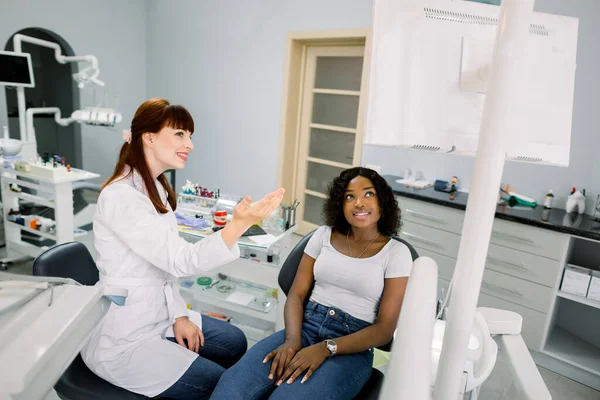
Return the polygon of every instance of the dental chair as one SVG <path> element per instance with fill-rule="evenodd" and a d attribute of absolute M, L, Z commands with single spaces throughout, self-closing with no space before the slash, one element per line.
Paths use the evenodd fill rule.
<path fill-rule="evenodd" d="M 40 276 L 71 278 L 84 285 L 95 285 L 99 278 L 99 273 L 95 263 L 84 244 L 77 242 L 70 242 L 55 246 L 46 251 L 36 258 L 33 264 L 33 276 Z M 132 400 L 149 399 L 145 396 L 133 393 L 113 385 L 97 376 L 87 368 L 79 353 L 74 360 L 64 372 L 54 387 L 57 394 L 63 400 Z"/>
<path fill-rule="evenodd" d="M 304 250 L 314 231 L 306 235 L 292 250 L 281 268 L 278 278 L 279 285 L 286 296 L 287 296 L 294 280 L 300 262 L 304 253 Z M 354 400 L 377 400 L 383 383 L 384 376 L 382 372 L 373 367 L 370 378 Z M 408 243 L 404 240 L 393 236 L 393 239 L 405 244 L 410 250 L 413 261 L 419 257 L 417 251 Z M 392 342 L 377 348 L 380 350 L 388 352 L 391 350 Z M 311 296 L 309 292 L 307 299 Z"/>

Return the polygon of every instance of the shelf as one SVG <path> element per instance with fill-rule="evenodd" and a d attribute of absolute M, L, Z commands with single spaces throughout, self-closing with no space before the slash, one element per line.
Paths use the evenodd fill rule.
<path fill-rule="evenodd" d="M 57 184 L 93 179 L 101 176 L 98 174 L 87 171 L 74 168 L 71 169 L 71 173 L 70 175 L 53 179 L 46 177 L 41 177 L 33 173 L 29 172 L 18 171 L 14 169 L 2 168 L 1 167 L 0 172 L 12 174 L 24 177 L 35 180 L 40 182 L 53 184 Z"/>
<path fill-rule="evenodd" d="M 36 246 L 30 243 L 19 240 L 15 241 L 13 240 L 7 239 L 7 243 L 10 246 L 9 255 L 13 252 L 11 251 L 14 250 L 20 255 L 25 255 L 34 258 L 38 257 L 41 253 L 49 248 L 48 246 Z M 14 259 L 13 257 L 9 256 L 8 258 L 9 260 Z"/>
<path fill-rule="evenodd" d="M 337 95 L 348 96 L 360 96 L 360 91 L 343 90 L 327 89 L 320 89 L 314 88 L 312 93 L 325 94 Z"/>
<path fill-rule="evenodd" d="M 53 234 L 51 234 L 37 230 L 35 230 L 30 228 L 5 219 L 5 222 L 7 226 L 15 227 L 20 229 L 48 239 L 56 241 L 56 236 Z"/>
<path fill-rule="evenodd" d="M 569 293 L 562 291 L 558 291 L 557 296 L 573 301 L 595 308 L 600 309 L 600 301 L 591 299 L 577 295 Z"/>
<path fill-rule="evenodd" d="M 243 280 L 235 279 L 231 280 L 227 279 L 220 279 L 218 275 L 212 276 L 212 285 L 205 287 L 198 285 L 195 281 L 201 276 L 194 276 L 187 278 L 179 279 L 178 286 L 181 291 L 189 293 L 195 297 L 211 299 L 217 302 L 224 308 L 240 308 L 249 309 L 264 314 L 268 314 L 272 309 L 277 307 L 278 300 L 266 294 L 269 289 L 276 289 L 263 285 L 258 285 L 252 282 Z M 224 293 L 219 292 L 220 286 L 229 286 L 234 288 Z M 183 282 L 192 284 L 189 287 Z M 260 287 L 264 286 L 264 289 Z"/>
<path fill-rule="evenodd" d="M 332 161 L 320 158 L 311 157 L 307 157 L 307 161 L 315 163 L 329 166 L 333 167 L 346 169 L 348 168 L 352 168 L 352 165 L 349 164 Z"/>
<path fill-rule="evenodd" d="M 82 229 L 76 228 L 74 230 L 73 236 L 74 234 L 74 238 L 78 238 L 86 235 L 90 233 L 92 231 L 87 231 Z"/>
<path fill-rule="evenodd" d="M 279 269 L 282 265 L 281 263 L 280 265 L 279 255 L 274 254 L 274 257 L 273 262 L 269 262 L 258 259 L 253 259 L 249 257 L 240 257 L 240 260 L 242 260 L 246 261 L 255 265 L 259 265 L 271 268 Z"/>
<path fill-rule="evenodd" d="M 10 191 L 10 195 L 16 196 L 20 199 L 43 205 L 47 207 L 54 208 L 56 207 L 55 202 L 38 196 L 32 195 L 27 193 Z"/>
<path fill-rule="evenodd" d="M 600 348 L 593 345 L 583 340 L 577 336 L 557 326 L 555 326 L 549 337 L 546 345 L 542 352 L 550 356 L 584 370 L 596 375 L 600 377 Z"/>
<path fill-rule="evenodd" d="M 36 230 L 30 228 L 5 219 L 5 223 L 9 226 L 15 227 L 20 229 L 45 238 L 56 241 L 57 240 L 56 235 Z M 78 238 L 86 235 L 90 232 L 80 229 L 75 228 L 73 234 L 73 238 Z"/>
<path fill-rule="evenodd" d="M 322 193 L 310 190 L 306 188 L 304 192 L 309 195 L 323 199 L 327 199 L 327 195 Z"/>

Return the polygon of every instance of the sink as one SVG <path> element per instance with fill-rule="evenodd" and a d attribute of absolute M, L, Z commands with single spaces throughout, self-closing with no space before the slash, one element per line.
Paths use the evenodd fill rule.
<path fill-rule="evenodd" d="M 0 151 L 1 155 L 6 156 L 12 156 L 16 155 L 21 151 L 23 144 L 22 140 L 7 138 L 0 138 Z"/>

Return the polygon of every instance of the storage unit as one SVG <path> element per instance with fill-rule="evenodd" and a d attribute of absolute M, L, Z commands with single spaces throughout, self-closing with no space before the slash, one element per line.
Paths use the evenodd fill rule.
<path fill-rule="evenodd" d="M 0 269 L 6 269 L 8 264 L 12 261 L 24 257 L 36 257 L 52 245 L 69 242 L 84 235 L 89 232 L 75 228 L 73 204 L 73 182 L 97 178 L 100 175 L 82 170 L 74 169 L 66 176 L 52 178 L 39 176 L 30 172 L 25 172 L 2 168 L 0 169 L 4 228 L 7 251 L 7 257 L 0 261 Z M 54 215 L 55 231 L 45 232 L 8 220 L 8 216 L 12 207 L 23 202 L 31 203 L 54 209 Z M 11 185 L 16 185 L 24 190 L 19 192 L 11 190 Z M 30 240 L 23 240 L 26 233 L 30 234 Z"/>
<path fill-rule="evenodd" d="M 553 209 L 554 219 L 549 223 L 536 216 L 537 211 L 517 211 L 510 209 L 500 210 L 500 219 L 497 215 L 494 223 L 479 298 L 478 305 L 514 311 L 523 317 L 522 336 L 537 364 L 600 391 L 600 298 L 593 297 L 600 292 L 600 224 L 587 220 L 575 227 L 568 222 L 572 219 L 562 210 Z M 405 188 L 395 183 L 396 177 L 385 177 L 395 191 L 402 214 L 403 225 L 401 236 L 412 244 L 422 256 L 430 257 L 438 263 L 438 292 L 446 294 L 455 267 L 464 221 L 464 210 L 468 195 L 459 192 L 452 202 L 447 195 L 428 189 L 419 191 Z M 561 291 L 566 267 L 582 267 L 591 270 L 587 279 L 583 277 L 578 294 L 572 293 L 572 281 Z M 591 286 L 595 288 L 590 298 Z"/>
<path fill-rule="evenodd" d="M 479 305 L 506 309 L 517 312 L 524 317 L 523 328 L 523 337 L 529 349 L 540 351 L 544 338 L 544 326 L 554 302 L 554 287 L 560 272 L 560 260 L 568 239 L 566 235 L 497 219 L 494 224 L 481 290 Z M 412 244 L 422 256 L 429 256 L 439 264 L 439 287 L 446 290 L 452 277 L 460 243 L 460 234 L 463 228 L 464 212 L 447 207 L 399 196 L 398 201 L 402 211 L 403 225 L 401 236 Z"/>

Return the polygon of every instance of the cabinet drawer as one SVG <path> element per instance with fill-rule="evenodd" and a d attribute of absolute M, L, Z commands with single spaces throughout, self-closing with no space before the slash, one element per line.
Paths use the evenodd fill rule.
<path fill-rule="evenodd" d="M 421 201 L 398 196 L 397 198 L 402 214 L 403 221 L 409 221 L 454 233 L 461 234 L 464 217 L 464 212 L 443 206 L 436 205 Z"/>
<path fill-rule="evenodd" d="M 567 237 L 566 235 L 517 223 L 513 223 L 496 219 L 494 223 L 490 242 L 492 243 L 557 260 L 561 260 L 564 246 Z"/>
<path fill-rule="evenodd" d="M 486 264 L 486 268 L 531 281 L 550 287 L 554 287 L 556 283 L 560 267 L 559 261 L 492 244 L 490 244 Z"/>
<path fill-rule="evenodd" d="M 541 351 L 542 338 L 546 321 L 547 315 L 536 311 L 525 308 L 520 306 L 486 294 L 484 293 L 480 293 L 478 304 L 479 307 L 487 307 L 501 309 L 515 312 L 522 316 L 523 320 L 521 334 L 528 348 L 535 351 Z"/>
<path fill-rule="evenodd" d="M 453 258 L 457 257 L 460 240 L 460 235 L 444 231 L 415 223 L 407 221 L 404 221 L 402 231 L 400 236 L 409 242 L 413 246 L 432 251 L 436 253 L 449 256 Z"/>
<path fill-rule="evenodd" d="M 429 257 L 433 259 L 437 264 L 438 268 L 438 278 L 440 278 L 449 281 L 452 279 L 452 275 L 456 264 L 456 259 L 450 258 L 450 257 L 438 254 L 417 246 L 414 246 L 418 253 L 420 257 Z"/>
<path fill-rule="evenodd" d="M 483 279 L 481 287 L 481 292 L 521 305 L 547 314 L 552 298 L 552 289 L 547 287 L 530 282 L 494 271 L 486 269 L 484 273 Z"/>

